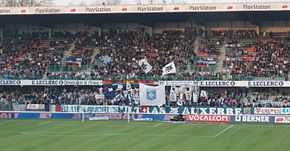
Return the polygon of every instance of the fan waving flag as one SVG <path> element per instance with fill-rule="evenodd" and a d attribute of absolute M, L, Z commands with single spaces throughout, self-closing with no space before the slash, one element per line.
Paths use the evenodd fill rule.
<path fill-rule="evenodd" d="M 156 86 L 150 86 L 140 83 L 139 86 L 140 92 L 139 90 L 140 98 L 140 105 L 145 106 L 156 106 L 165 104 L 165 87 L 164 85 Z"/>
<path fill-rule="evenodd" d="M 172 62 L 166 65 L 162 68 L 162 76 L 169 74 L 173 74 L 176 73 L 176 68 L 174 62 Z"/>
<path fill-rule="evenodd" d="M 142 68 L 142 70 L 146 73 L 150 72 L 152 70 L 152 66 L 150 65 L 146 59 L 142 59 L 138 61 L 138 65 Z"/>

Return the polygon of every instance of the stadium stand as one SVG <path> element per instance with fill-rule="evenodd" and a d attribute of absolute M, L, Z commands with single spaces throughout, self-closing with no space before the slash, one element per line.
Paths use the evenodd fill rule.
<path fill-rule="evenodd" d="M 4 24 L 0 31 L 0 80 L 98 80 L 109 81 L 128 80 L 151 80 L 156 81 L 169 80 L 187 80 L 191 81 L 214 80 L 238 81 L 243 80 L 273 80 L 288 81 L 290 67 L 289 62 L 290 46 L 288 22 L 282 22 L 286 31 L 275 32 L 271 31 L 274 27 L 270 24 L 260 31 L 256 25 L 251 24 L 246 21 L 242 23 L 228 21 L 231 16 L 225 17 L 225 21 L 201 24 L 197 24 L 185 22 L 181 23 L 177 22 L 176 16 L 172 15 L 173 23 L 163 22 L 162 17 L 154 23 L 147 17 L 143 24 L 137 24 L 138 20 L 134 20 L 133 23 L 120 23 L 95 25 L 89 24 L 78 24 L 64 19 L 65 23 L 50 23 L 46 25 L 30 25 L 26 22 L 8 27 Z M 0 96 L 1 107 L 12 110 L 14 104 L 46 104 L 57 105 L 61 104 L 74 105 L 129 105 L 131 100 L 134 105 L 139 105 L 139 87 L 135 85 L 132 91 L 128 91 L 124 88 L 113 88 L 112 83 L 99 86 L 25 86 L 25 88 L 17 86 L 1 86 Z M 277 90 L 273 88 L 261 88 L 257 90 L 253 88 L 221 88 L 217 90 L 213 88 L 201 88 L 201 91 L 206 91 L 206 97 L 199 94 L 195 101 L 193 91 L 180 90 L 174 92 L 175 96 L 171 96 L 171 88 L 166 87 L 166 105 L 171 106 L 229 107 L 251 107 L 255 106 L 274 107 L 289 107 L 289 88 L 282 88 Z M 163 67 L 173 61 L 176 67 L 177 73 L 163 76 Z M 140 63 L 143 58 L 153 68 L 146 72 Z M 196 16 L 196 21 L 203 17 L 213 20 L 216 16 L 207 15 Z M 45 19 L 37 18 L 45 24 Z M 237 19 L 241 20 L 237 14 Z M 117 19 L 112 17 L 108 18 Z"/>
<path fill-rule="evenodd" d="M 204 31 L 204 33 L 173 31 L 165 31 L 161 33 L 154 33 L 151 35 L 143 31 L 123 31 L 112 30 L 99 33 L 95 32 L 91 33 L 83 32 L 76 33 L 60 32 L 52 33 L 54 38 L 49 38 L 41 33 L 20 35 L 15 39 L 6 38 L 2 43 L 1 56 L 0 77 L 3 79 L 108 79 L 160 79 L 164 78 L 171 79 L 189 80 L 224 79 L 280 79 L 287 80 L 289 71 L 289 41 L 276 37 L 270 33 L 259 33 L 259 35 L 253 31 L 228 31 L 224 32 L 210 31 Z M 161 77 L 163 66 L 171 61 L 175 62 L 178 72 L 175 76 Z M 146 75 L 141 68 L 138 64 L 138 60 L 146 58 L 149 64 L 154 68 Z M 198 43 L 198 47 L 194 44 Z"/>

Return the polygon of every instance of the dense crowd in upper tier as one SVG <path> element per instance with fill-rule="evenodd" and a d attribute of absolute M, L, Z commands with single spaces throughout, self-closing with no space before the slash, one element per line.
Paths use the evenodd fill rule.
<path fill-rule="evenodd" d="M 180 31 L 164 31 L 160 33 L 150 33 L 138 30 L 131 31 L 111 30 L 106 30 L 95 32 L 80 32 L 76 33 L 62 32 L 54 32 L 49 35 L 45 33 L 23 33 L 13 38 L 4 37 L 0 45 L 0 79 L 115 79 L 157 79 L 161 78 L 194 80 L 205 79 L 252 79 L 257 78 L 278 79 L 288 80 L 288 76 L 290 68 L 289 63 L 290 45 L 288 37 L 280 38 L 271 33 L 257 33 L 254 31 L 204 31 L 200 30 Z M 177 73 L 173 75 L 162 76 L 162 67 L 171 62 L 174 62 L 177 69 Z M 151 72 L 145 73 L 139 65 L 138 61 L 145 58 L 152 67 Z"/>

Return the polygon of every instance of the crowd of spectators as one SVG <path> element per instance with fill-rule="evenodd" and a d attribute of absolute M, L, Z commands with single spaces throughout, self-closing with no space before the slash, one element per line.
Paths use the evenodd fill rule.
<path fill-rule="evenodd" d="M 290 46 L 289 37 L 277 37 L 272 33 L 258 33 L 254 31 L 204 31 L 200 32 L 192 31 L 166 31 L 155 33 L 148 33 L 142 30 L 128 30 L 110 30 L 87 32 L 53 32 L 50 36 L 42 33 L 24 33 L 13 38 L 3 38 L 0 44 L 0 79 L 80 79 L 84 80 L 93 79 L 155 79 L 164 78 L 188 80 L 211 79 L 227 80 L 264 78 L 269 79 L 279 79 L 288 80 L 289 72 Z M 98 87 L 28 87 L 15 91 L 14 88 L 2 87 L 0 93 L 0 104 L 75 104 L 98 105 L 128 105 L 131 100 L 135 105 L 139 104 L 138 88 L 131 91 L 125 91 L 116 88 Z M 199 92 L 197 100 L 191 92 L 191 97 L 179 95 L 174 99 L 167 97 L 167 104 L 173 106 L 185 105 L 189 106 L 220 107 L 262 106 L 275 107 L 289 107 L 289 96 L 286 92 L 282 94 L 278 91 L 274 93 L 262 89 L 257 93 L 246 93 L 240 90 L 231 93 L 206 90 L 207 94 Z M 162 67 L 173 61 L 177 69 L 177 74 L 162 77 Z M 145 58 L 152 67 L 151 72 L 145 73 L 137 62 Z M 223 66 L 218 67 L 221 62 Z"/>
<path fill-rule="evenodd" d="M 173 95 L 170 91 L 168 98 L 168 103 L 172 106 L 188 106 L 211 107 L 290 107 L 290 98 L 289 89 L 285 88 L 261 88 L 257 89 L 253 88 L 252 89 L 238 88 L 208 88 L 196 91 L 191 91 L 188 93 L 186 93 L 190 91 L 175 91 Z"/>
<path fill-rule="evenodd" d="M 274 37 L 271 33 L 265 33 L 258 35 L 253 31 L 249 31 L 247 32 L 229 32 L 232 34 L 227 41 L 226 45 L 227 49 L 226 58 L 224 62 L 225 70 L 226 71 L 230 72 L 232 76 L 246 76 L 250 77 L 257 78 L 261 77 L 269 79 L 281 79 L 288 80 L 288 76 L 290 67 L 289 64 L 290 46 L 287 37 L 282 38 L 278 38 Z"/>
<path fill-rule="evenodd" d="M 138 105 L 139 99 L 139 93 L 138 89 L 133 89 L 129 91 L 118 88 L 110 87 L 34 87 L 16 88 L 17 91 L 15 91 L 15 88 L 8 87 L 4 88 L 1 88 L 0 99 L 0 103 L 5 104 L 50 104 L 54 105 L 58 104 L 67 105 L 129 105 L 129 102 Z"/>
<path fill-rule="evenodd" d="M 74 87 L 69 86 L 63 87 L 29 87 L 21 88 L 9 87 L 1 88 L 0 95 L 0 110 L 4 105 L 11 106 L 17 104 L 23 105 L 34 104 L 63 105 L 129 105 L 136 106 L 140 105 L 138 88 L 133 88 L 129 90 L 122 86 L 118 85 L 114 85 L 109 87 L 84 86 Z M 180 106 L 203 107 L 290 107 L 290 98 L 289 89 L 285 88 L 261 89 L 252 89 L 248 90 L 241 88 L 215 88 L 211 89 L 204 89 L 196 91 L 190 91 L 190 95 L 185 91 L 175 92 L 175 95 L 171 96 L 172 94 L 166 93 L 166 102 L 165 106 L 169 106 L 176 107 Z"/>
<path fill-rule="evenodd" d="M 99 33 L 95 32 L 91 33 L 83 32 L 73 34 L 71 33 L 55 33 L 57 39 L 43 40 L 39 39 L 28 34 L 22 35 L 17 39 L 13 40 L 7 39 L 2 43 L 1 67 L 0 77 L 6 79 L 41 79 L 45 78 L 52 79 L 100 79 L 117 77 L 126 78 L 134 78 L 144 74 L 142 68 L 138 65 L 138 61 L 145 58 L 153 68 L 147 76 L 160 76 L 162 67 L 166 64 L 173 61 L 178 67 L 187 64 L 193 54 L 191 50 L 195 35 L 178 31 L 171 31 L 150 35 L 144 32 L 136 31 L 119 32 L 115 30 Z M 57 66 L 59 70 L 50 70 L 49 66 Z M 83 67 L 89 67 L 84 70 L 78 70 Z"/>
<path fill-rule="evenodd" d="M 177 73 L 173 76 L 167 76 L 162 78 L 185 79 L 197 79 L 201 77 L 205 79 L 224 79 L 224 77 L 232 79 L 238 76 L 265 77 L 271 79 L 278 77 L 288 80 L 290 46 L 288 41 L 284 39 L 274 37 L 270 33 L 258 34 L 254 31 L 205 31 L 201 32 L 189 31 L 164 31 L 160 33 L 150 33 L 140 30 L 123 31 L 115 29 L 102 31 L 69 33 L 70 32 L 54 32 L 51 37 L 36 34 L 24 33 L 15 38 L 8 38 L 3 40 L 1 44 L 0 69 L 0 78 L 5 79 L 111 79 L 115 78 L 124 79 L 140 79 L 144 78 L 153 79 L 160 78 L 162 74 L 162 68 L 170 62 L 174 62 L 177 68 Z M 152 70 L 146 74 L 138 64 L 138 61 L 145 58 L 152 67 Z M 222 57 L 222 46 L 226 48 L 225 53 L 225 57 Z M 217 69 L 217 63 L 222 62 L 222 69 Z M 211 70 L 204 70 L 205 68 L 212 67 Z M 198 38 L 199 42 L 195 43 Z M 194 50 L 197 46 L 198 50 Z"/>

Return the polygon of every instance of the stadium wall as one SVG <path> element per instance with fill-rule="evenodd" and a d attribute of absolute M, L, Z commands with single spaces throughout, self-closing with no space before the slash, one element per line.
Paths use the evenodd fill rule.
<path fill-rule="evenodd" d="M 108 105 L 110 106 L 102 105 L 59 105 L 37 104 L 13 104 L 11 111 L 18 112 L 27 111 L 42 112 L 47 111 L 45 112 L 60 113 L 58 112 L 65 113 L 79 113 L 83 112 L 88 113 L 129 113 L 128 112 L 135 114 L 171 114 L 194 115 L 198 114 L 205 115 L 241 115 L 245 114 L 264 115 L 290 115 L 290 107 L 273 108 L 275 107 L 190 107 L 186 106 L 174 107 L 147 106 L 134 106 L 132 107 L 126 106 Z M 5 111 L 10 111 L 9 109 Z"/>
<path fill-rule="evenodd" d="M 128 114 L 124 113 L 79 113 L 81 112 L 76 113 L 62 112 L 58 113 L 54 112 L 28 112 L 4 111 L 0 113 L 0 119 L 55 119 L 78 120 L 84 119 L 89 120 L 128 120 Z M 229 115 L 202 115 L 197 114 L 193 115 L 184 115 L 185 122 L 190 123 L 198 122 L 221 123 L 257 123 L 278 124 L 290 124 L 290 115 L 259 115 L 251 114 Z M 130 119 L 136 121 L 169 121 L 177 114 L 149 114 L 135 113 L 130 115 Z"/>

